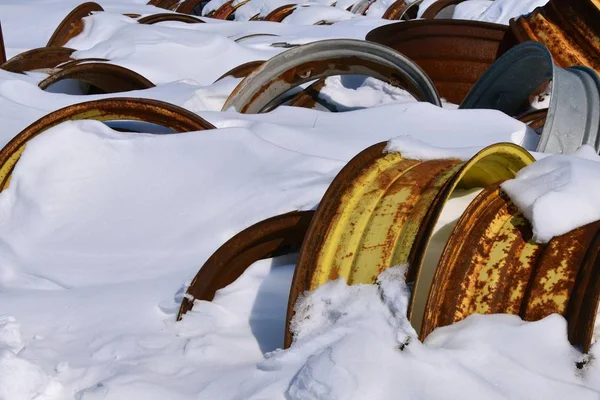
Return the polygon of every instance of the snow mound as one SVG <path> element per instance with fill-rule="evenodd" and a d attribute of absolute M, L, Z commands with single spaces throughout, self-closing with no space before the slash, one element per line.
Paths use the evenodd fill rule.
<path fill-rule="evenodd" d="M 502 184 L 502 188 L 519 208 L 531 223 L 533 228 L 534 240 L 541 243 L 547 242 L 553 237 L 561 235 L 582 226 L 600 219 L 600 189 L 596 183 L 600 173 L 600 158 L 592 146 L 584 145 L 575 152 L 569 155 L 552 155 L 538 161 L 519 171 L 515 178 Z"/>

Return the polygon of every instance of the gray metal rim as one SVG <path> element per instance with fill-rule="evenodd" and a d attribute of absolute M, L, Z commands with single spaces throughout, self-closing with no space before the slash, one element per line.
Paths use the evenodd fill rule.
<path fill-rule="evenodd" d="M 270 59 L 243 80 L 233 92 L 223 106 L 223 111 L 232 108 L 243 113 L 260 113 L 269 102 L 290 89 L 310 81 L 334 75 L 366 75 L 387 81 L 390 77 L 377 70 L 392 71 L 402 83 L 401 87 L 405 88 L 419 100 L 441 106 L 440 98 L 432 81 L 414 62 L 389 47 L 365 41 L 348 39 L 335 39 L 315 42 L 293 48 Z M 327 62 L 326 66 L 317 64 Z M 315 66 L 322 68 L 319 72 Z"/>

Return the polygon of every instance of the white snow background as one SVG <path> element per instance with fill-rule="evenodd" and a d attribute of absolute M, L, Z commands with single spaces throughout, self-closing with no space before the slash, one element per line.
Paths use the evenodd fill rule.
<path fill-rule="evenodd" d="M 404 266 L 395 266 L 381 275 L 378 284 L 348 286 L 341 279 L 323 286 L 297 303 L 298 316 L 292 325 L 297 339 L 290 349 L 281 351 L 288 294 L 294 267 L 294 256 L 260 261 L 229 287 L 219 291 L 213 302 L 197 302 L 181 323 L 174 320 L 186 285 L 209 256 L 232 235 L 262 219 L 288 211 L 314 208 L 338 170 L 353 156 L 371 144 L 395 138 L 388 148 L 419 158 L 467 156 L 490 143 L 509 141 L 535 149 L 535 135 L 523 124 L 496 111 L 443 109 L 410 100 L 402 91 L 372 79 L 329 78 L 323 93 L 346 112 L 330 113 L 284 106 L 261 116 L 219 111 L 239 79 L 214 80 L 236 65 L 253 60 L 265 60 L 285 49 L 271 46 L 273 42 L 304 43 L 327 38 L 363 38 L 373 28 L 385 23 L 377 6 L 364 18 L 346 12 L 347 2 L 338 1 L 337 7 L 306 7 L 281 23 L 209 20 L 204 24 L 165 23 L 141 26 L 121 12 L 148 14 L 165 11 L 144 5 L 145 0 L 99 0 L 106 11 L 86 18 L 84 31 L 68 43 L 76 58 L 101 57 L 138 72 L 157 84 L 156 88 L 124 94 L 84 96 L 44 92 L 36 87 L 44 74 L 21 75 L 0 71 L 0 145 L 4 145 L 22 129 L 50 111 L 86 100 L 126 95 L 169 101 L 199 114 L 220 129 L 172 135 L 123 134 L 95 121 L 69 122 L 50 129 L 27 144 L 8 189 L 0 193 L 0 400 L 192 399 L 285 400 L 440 399 L 600 399 L 600 370 L 595 359 L 599 350 L 594 346 L 585 370 L 574 366 L 585 357 L 568 343 L 564 318 L 555 315 L 531 324 L 509 315 L 472 316 L 457 324 L 436 330 L 421 344 L 404 315 L 409 293 L 404 283 Z M 547 157 L 527 168 L 503 187 L 532 221 L 537 240 L 543 241 L 600 217 L 599 158 L 587 147 L 572 155 Z M 0 15 L 8 56 L 45 45 L 56 26 L 80 0 L 1 0 Z M 545 2 L 514 0 L 469 0 L 454 8 L 454 16 L 503 23 Z M 237 10 L 238 20 L 269 12 L 288 0 L 254 0 Z M 436 229 L 455 222 L 466 201 L 451 201 Z M 251 33 L 271 33 L 279 36 L 259 36 L 237 43 L 233 40 Z M 314 21 L 324 19 L 342 21 L 330 26 L 311 26 Z M 213 0 L 205 10 L 217 8 L 223 1 Z"/>

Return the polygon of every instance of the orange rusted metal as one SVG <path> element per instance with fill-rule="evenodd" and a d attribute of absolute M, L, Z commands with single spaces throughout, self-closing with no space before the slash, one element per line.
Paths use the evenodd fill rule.
<path fill-rule="evenodd" d="M 423 0 L 417 0 L 413 2 L 407 4 L 405 0 L 396 0 L 393 4 L 389 6 L 385 12 L 382 17 L 383 19 L 394 20 L 399 20 L 404 19 L 409 20 L 416 19 L 419 5 Z"/>
<path fill-rule="evenodd" d="M 139 19 L 137 23 L 149 25 L 164 22 L 172 22 L 195 23 L 205 23 L 202 20 L 191 15 L 186 14 L 172 13 L 160 13 L 146 16 Z"/>
<path fill-rule="evenodd" d="M 258 260 L 294 253 L 298 251 L 304 239 L 305 235 L 314 213 L 313 211 L 297 211 L 273 217 L 255 224 L 237 234 L 220 247 L 203 265 L 191 283 L 181 304 L 177 318 L 178 320 L 193 307 L 194 300 L 212 301 L 216 291 L 223 288 L 232 283 L 251 265 Z"/>
<path fill-rule="evenodd" d="M 435 19 L 438 14 L 443 10 L 448 7 L 459 4 L 466 0 L 438 0 L 430 5 L 425 11 L 420 18 L 427 19 Z"/>
<path fill-rule="evenodd" d="M 76 50 L 62 47 L 43 47 L 30 50 L 19 54 L 13 57 L 1 65 L 0 68 L 7 71 L 18 73 L 23 73 L 27 71 L 32 71 L 49 69 L 53 69 L 61 64 L 71 60 L 70 56 Z"/>
<path fill-rule="evenodd" d="M 441 96 L 454 104 L 460 104 L 472 87 L 495 60 L 507 50 L 515 45 L 516 41 L 506 26 L 476 21 L 448 20 L 413 20 L 404 22 L 382 26 L 373 30 L 366 36 L 366 40 L 389 46 L 408 57 L 423 69 L 432 80 Z"/>
<path fill-rule="evenodd" d="M 58 26 L 49 40 L 46 47 L 62 47 L 72 38 L 76 36 L 82 32 L 84 27 L 82 19 L 90 15 L 94 12 L 104 11 L 104 9 L 98 4 L 94 2 L 87 2 L 78 6 L 69 13 Z"/>
<path fill-rule="evenodd" d="M 64 67 L 59 71 L 52 74 L 38 84 L 41 90 L 45 90 L 57 82 L 69 79 L 77 80 L 91 85 L 90 92 L 94 94 L 103 93 L 115 93 L 136 90 L 141 90 L 154 87 L 153 83 L 141 75 L 124 67 L 116 65 L 98 62 L 90 62 L 88 63 L 71 65 Z"/>
<path fill-rule="evenodd" d="M 178 13 L 189 14 L 194 14 L 199 15 L 198 13 L 202 10 L 197 10 L 197 7 L 201 5 L 201 3 L 205 3 L 208 1 L 204 0 L 186 0 L 182 2 L 181 2 L 176 9 Z"/>
<path fill-rule="evenodd" d="M 65 121 L 85 119 L 93 119 L 101 121 L 128 121 L 132 120 L 147 122 L 163 126 L 178 132 L 196 131 L 215 128 L 214 126 L 196 114 L 172 104 L 156 100 L 132 98 L 110 98 L 71 105 L 53 112 L 41 118 L 23 130 L 0 150 L 0 190 L 4 190 L 9 184 L 12 171 L 25 148 L 26 142 L 46 130 Z"/>
<path fill-rule="evenodd" d="M 544 6 L 538 8 L 530 14 L 510 21 L 510 27 L 516 38 L 521 42 L 531 40 L 543 43 L 550 51 L 556 64 L 563 68 L 579 65 L 587 66 L 600 73 L 600 14 L 599 3 L 594 0 L 551 0 Z"/>
<path fill-rule="evenodd" d="M 236 10 L 250 1 L 251 0 L 243 0 L 234 5 L 234 0 L 228 0 L 209 16 L 213 18 L 226 20 L 227 19 L 232 19 L 233 16 Z"/>
<path fill-rule="evenodd" d="M 363 151 L 347 164 L 334 179 L 318 207 L 300 252 L 288 304 L 288 325 L 293 316 L 295 303 L 301 293 L 313 289 L 330 280 L 344 277 L 349 284 L 374 283 L 378 275 L 385 269 L 394 265 L 409 264 L 406 280 L 417 290 L 428 294 L 430 282 L 422 278 L 423 260 L 435 225 L 446 201 L 456 188 L 467 189 L 486 186 L 515 176 L 516 172 L 533 161 L 533 157 L 523 149 L 513 144 L 500 144 L 488 147 L 466 162 L 455 159 L 422 161 L 405 159 L 399 154 L 383 152 L 387 143 L 380 143 Z M 408 315 L 413 323 L 414 293 L 409 304 Z M 291 344 L 291 334 L 288 329 L 286 333 L 286 347 Z"/>
<path fill-rule="evenodd" d="M 175 11 L 179 5 L 180 1 L 181 0 L 151 0 L 146 4 L 148 5 L 152 5 L 161 8 L 173 11 Z"/>
<path fill-rule="evenodd" d="M 529 111 L 515 118 L 526 124 L 535 130 L 539 130 L 543 128 L 548 115 L 548 108 L 544 109 Z"/>
<path fill-rule="evenodd" d="M 502 193 L 499 183 L 487 188 L 471 203 L 457 223 L 440 259 L 431 288 L 420 335 L 421 339 L 425 338 L 433 329 L 459 321 L 474 313 L 486 314 L 505 313 L 520 315 L 524 320 L 535 321 L 554 313 L 563 314 L 569 323 L 569 338 L 572 344 L 587 352 L 590 348 L 595 317 L 599 296 L 600 276 L 598 271 L 600 222 L 590 224 L 553 239 L 547 244 L 537 244 L 532 239 L 532 232 L 529 222 L 506 195 Z"/>
<path fill-rule="evenodd" d="M 215 82 L 219 81 L 225 78 L 225 77 L 244 78 L 262 65 L 266 61 L 262 60 L 257 60 L 255 61 L 251 61 L 237 66 L 233 68 L 215 80 Z"/>
<path fill-rule="evenodd" d="M 290 106 L 306 108 L 313 109 L 325 107 L 324 102 L 319 99 L 319 95 L 321 90 L 325 85 L 325 79 L 320 79 L 310 85 L 295 96 L 287 105 Z M 319 107 L 320 104 L 323 107 Z"/>
<path fill-rule="evenodd" d="M 297 8 L 298 4 L 288 4 L 279 7 L 270 12 L 264 19 L 265 21 L 276 22 L 281 22 L 288 16 L 293 13 L 293 11 Z"/>

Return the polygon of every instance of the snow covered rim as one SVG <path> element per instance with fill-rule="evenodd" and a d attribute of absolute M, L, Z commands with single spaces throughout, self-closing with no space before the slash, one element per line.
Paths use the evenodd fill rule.
<path fill-rule="evenodd" d="M 178 106 L 158 100 L 135 98 L 110 98 L 71 105 L 53 112 L 41 118 L 26 128 L 17 135 L 0 150 L 0 191 L 6 189 L 10 183 L 11 174 L 17 162 L 24 150 L 27 141 L 48 129 L 63 122 L 72 120 L 91 119 L 102 121 L 132 120 L 152 123 L 170 128 L 177 132 L 197 131 L 217 128 L 196 114 Z"/>
<path fill-rule="evenodd" d="M 425 301 L 415 302 L 417 298 L 427 298 L 431 282 L 421 278 L 424 257 L 435 225 L 445 204 L 456 188 L 486 187 L 514 177 L 519 170 L 534 161 L 533 157 L 521 147 L 510 143 L 502 143 L 487 147 L 466 162 L 455 159 L 441 159 L 426 161 L 405 159 L 398 153 L 385 151 L 388 142 L 372 145 L 352 159 L 337 175 L 320 202 L 300 252 L 290 293 L 287 318 L 288 328 L 295 312 L 294 307 L 299 296 L 306 291 L 315 289 L 330 280 L 343 276 L 349 284 L 374 283 L 380 272 L 391 266 L 409 264 L 406 281 L 415 284 L 407 312 L 412 324 L 419 332 L 425 310 Z M 290 346 L 292 341 L 290 330 L 286 328 L 285 347 Z"/>
<path fill-rule="evenodd" d="M 163 22 L 170 22 L 197 23 L 204 23 L 204 21 L 194 16 L 186 14 L 174 13 L 159 13 L 145 16 L 137 20 L 138 23 L 143 24 L 150 25 Z"/>
<path fill-rule="evenodd" d="M 574 152 L 581 144 L 589 144 L 600 151 L 600 81 L 595 71 L 586 67 L 574 67 L 563 69 L 554 64 L 549 50 L 542 44 L 535 42 L 524 42 L 509 50 L 494 63 L 471 90 L 461 105 L 461 109 L 487 108 L 496 109 L 512 116 L 520 114 L 527 105 L 529 96 L 544 89 L 551 80 L 552 91 L 548 115 L 537 149 L 541 152 L 564 153 Z"/>
<path fill-rule="evenodd" d="M 596 268 L 600 254 L 598 243 L 600 222 L 594 222 L 554 238 L 548 243 L 533 242 L 531 225 L 523 214 L 501 190 L 499 183 L 484 189 L 466 209 L 453 230 L 441 256 L 433 280 L 420 336 L 422 340 L 436 328 L 457 322 L 474 313 L 502 313 L 515 314 L 527 321 L 537 321 L 553 313 L 561 314 L 568 320 L 568 340 L 584 352 L 588 352 L 591 346 L 600 293 L 600 270 Z"/>
<path fill-rule="evenodd" d="M 407 90 L 420 101 L 426 101 L 441 107 L 440 98 L 432 81 L 414 62 L 389 47 L 364 41 L 347 39 L 334 39 L 315 42 L 293 48 L 270 59 L 243 80 L 229 96 L 222 109 L 224 111 L 232 108 L 239 112 L 252 114 L 261 112 L 276 98 L 289 90 L 307 82 L 334 75 L 364 75 L 371 76 Z"/>
<path fill-rule="evenodd" d="M 86 2 L 73 9 L 63 20 L 56 29 L 47 44 L 47 47 L 63 46 L 72 38 L 76 36 L 83 31 L 83 24 L 82 19 L 85 17 L 90 15 L 94 12 L 104 11 L 104 9 L 98 4 L 94 2 Z"/>
<path fill-rule="evenodd" d="M 203 265 L 190 284 L 183 299 L 177 317 L 177 321 L 181 319 L 186 312 L 192 309 L 195 300 L 212 301 L 217 290 L 221 289 L 232 283 L 243 274 L 248 267 L 258 260 L 290 254 L 298 251 L 304 239 L 315 211 L 295 211 L 266 219 L 247 228 L 234 236 L 219 248 Z"/>
<path fill-rule="evenodd" d="M 45 90 L 56 83 L 64 80 L 73 79 L 81 81 L 91 85 L 105 93 L 114 93 L 146 89 L 156 87 L 151 81 L 138 73 L 122 66 L 99 62 L 92 62 L 81 64 L 71 64 L 65 67 L 41 81 L 38 85 L 40 89 Z"/>
<path fill-rule="evenodd" d="M 44 69 L 51 69 L 55 68 L 59 65 L 72 60 L 70 56 L 75 50 L 70 48 L 60 47 L 42 47 L 29 50 L 16 55 L 11 58 L 0 66 L 0 69 L 11 72 L 19 73 L 23 73 L 26 71 L 32 71 Z"/>

